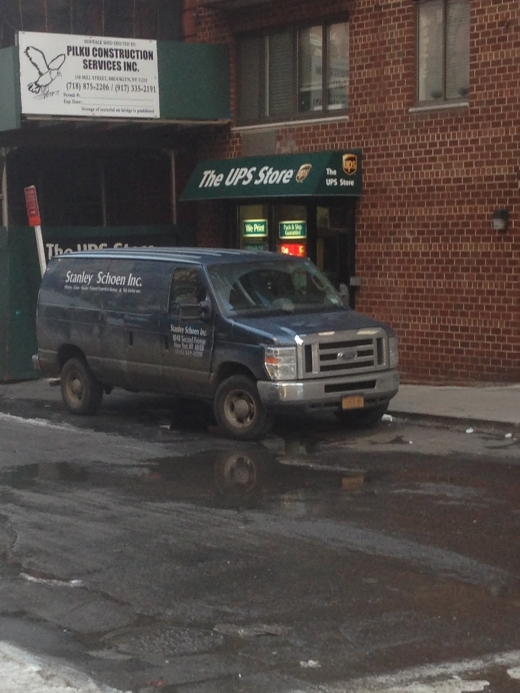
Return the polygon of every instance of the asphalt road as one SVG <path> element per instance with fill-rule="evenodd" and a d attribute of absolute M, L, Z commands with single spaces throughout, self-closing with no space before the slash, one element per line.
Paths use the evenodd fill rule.
<path fill-rule="evenodd" d="M 520 521 L 519 447 L 516 435 L 502 428 L 479 430 L 392 419 L 370 431 L 346 432 L 332 419 L 279 420 L 272 435 L 260 444 L 242 445 L 222 438 L 200 408 L 178 407 L 165 398 L 120 394 L 106 399 L 100 416 L 81 419 L 66 416 L 55 390 L 42 398 L 9 398 L 0 389 L 0 677 L 13 685 L 1 693 L 33 689 L 14 687 L 31 666 L 51 688 L 33 688 L 42 691 L 161 691 L 184 693 L 284 693 L 390 691 L 412 693 L 520 690 L 520 607 L 518 541 Z M 10 669 L 5 662 L 18 658 L 20 669 Z"/>

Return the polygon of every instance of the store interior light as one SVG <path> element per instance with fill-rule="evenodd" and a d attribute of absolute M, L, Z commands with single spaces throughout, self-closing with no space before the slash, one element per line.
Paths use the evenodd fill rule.
<path fill-rule="evenodd" d="M 307 245 L 304 243 L 282 243 L 279 247 L 279 251 L 283 254 L 299 257 L 307 257 Z"/>

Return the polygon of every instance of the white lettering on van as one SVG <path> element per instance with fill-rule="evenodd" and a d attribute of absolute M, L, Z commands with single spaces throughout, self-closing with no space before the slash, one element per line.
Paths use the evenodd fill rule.
<path fill-rule="evenodd" d="M 74 273 L 71 271 L 67 271 L 66 276 L 66 283 L 80 284 L 85 285 L 90 285 L 94 276 L 93 274 L 88 274 L 84 271 L 81 273 Z"/>
<path fill-rule="evenodd" d="M 199 358 L 202 358 L 208 343 L 206 330 L 198 327 L 193 327 L 189 325 L 185 326 L 179 326 L 171 323 L 170 328 L 172 335 L 172 344 L 175 355 Z"/>
<path fill-rule="evenodd" d="M 98 273 L 96 283 L 102 286 L 132 287 L 137 288 L 142 288 L 143 284 L 141 276 L 136 276 L 131 273 L 128 276 L 124 275 L 115 274 L 108 272 L 100 271 Z"/>
<path fill-rule="evenodd" d="M 104 286 L 126 286 L 127 277 L 123 275 L 117 275 L 107 272 L 99 271 L 97 277 L 97 284 L 100 284 Z"/>
<path fill-rule="evenodd" d="M 142 278 L 140 277 L 133 276 L 131 272 L 128 279 L 128 286 L 133 286 L 141 288 L 142 286 Z"/>

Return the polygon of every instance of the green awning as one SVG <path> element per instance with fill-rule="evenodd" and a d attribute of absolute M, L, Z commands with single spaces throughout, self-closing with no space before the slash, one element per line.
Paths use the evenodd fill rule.
<path fill-rule="evenodd" d="M 300 154 L 254 157 L 201 162 L 197 166 L 180 198 L 181 201 L 224 199 L 296 197 L 317 196 L 360 196 L 362 188 L 361 149 L 345 150 Z"/>

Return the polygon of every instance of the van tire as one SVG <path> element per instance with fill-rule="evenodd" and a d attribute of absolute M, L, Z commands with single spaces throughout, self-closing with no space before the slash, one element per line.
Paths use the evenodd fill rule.
<path fill-rule="evenodd" d="M 363 409 L 347 410 L 337 410 L 337 417 L 344 427 L 356 429 L 357 428 L 368 428 L 377 424 L 386 412 L 390 403 L 386 401 L 386 403 L 372 407 Z"/>
<path fill-rule="evenodd" d="M 234 375 L 224 380 L 217 389 L 214 400 L 214 412 L 216 420 L 221 430 L 228 436 L 237 440 L 258 440 L 266 435 L 270 427 L 271 419 L 267 414 L 261 401 L 255 382 L 250 378 L 244 375 Z"/>
<path fill-rule="evenodd" d="M 61 390 L 62 398 L 66 406 L 72 414 L 80 415 L 87 414 L 94 414 L 98 409 L 101 404 L 103 396 L 103 387 L 95 378 L 86 362 L 80 358 L 71 358 L 65 362 L 61 372 Z"/>

